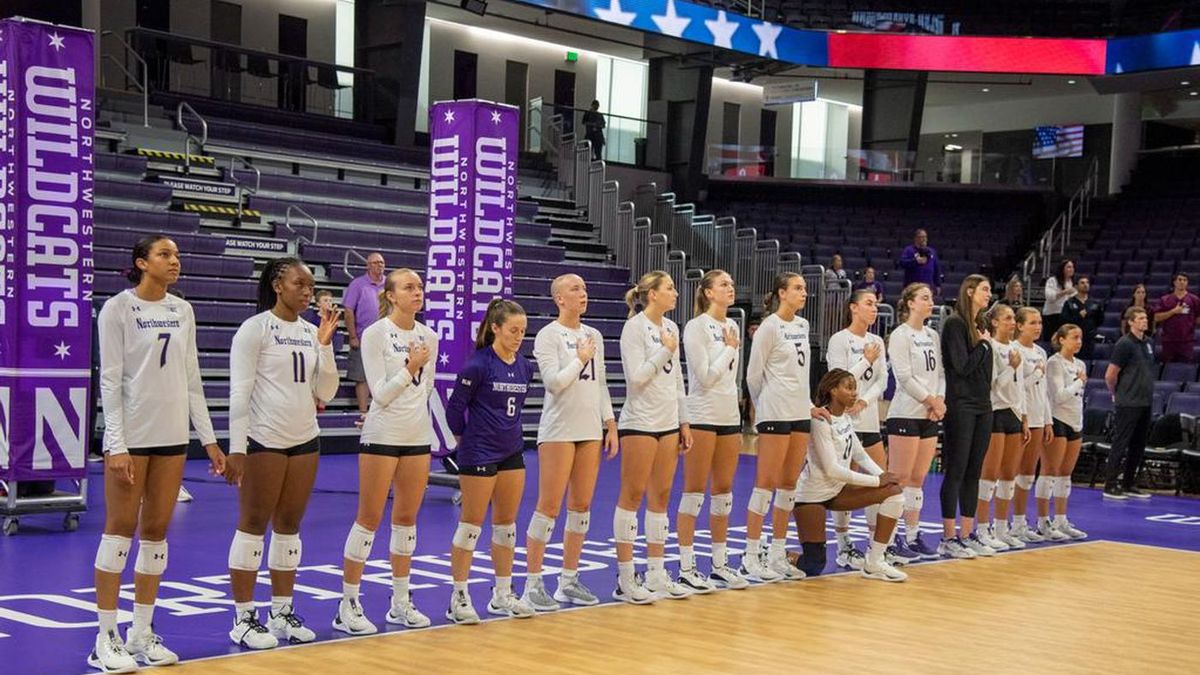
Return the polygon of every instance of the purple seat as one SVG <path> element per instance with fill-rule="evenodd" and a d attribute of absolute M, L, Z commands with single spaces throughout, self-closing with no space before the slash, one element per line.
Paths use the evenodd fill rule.
<path fill-rule="evenodd" d="M 1193 364 L 1179 363 L 1168 363 L 1163 366 L 1162 374 L 1159 379 L 1168 382 L 1180 383 L 1196 381 L 1196 373 L 1197 367 Z"/>
<path fill-rule="evenodd" d="M 1108 360 L 1096 360 L 1091 365 L 1089 369 L 1089 384 L 1094 381 L 1098 381 L 1102 382 L 1108 365 Z"/>
<path fill-rule="evenodd" d="M 1114 408 L 1114 403 L 1112 395 L 1105 387 L 1094 391 L 1085 400 L 1085 408 L 1098 411 L 1112 411 Z"/>
<path fill-rule="evenodd" d="M 170 235 L 180 249 L 182 257 L 192 253 L 219 255 L 223 254 L 225 250 L 225 240 L 223 236 L 204 233 L 172 233 Z M 147 230 L 142 230 L 102 227 L 97 226 L 94 231 L 94 245 L 99 246 L 129 250 L 147 234 Z"/>

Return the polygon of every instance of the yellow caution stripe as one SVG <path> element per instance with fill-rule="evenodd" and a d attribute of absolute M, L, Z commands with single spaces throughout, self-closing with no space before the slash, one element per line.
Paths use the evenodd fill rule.
<path fill-rule="evenodd" d="M 236 207 L 217 205 L 190 203 L 185 203 L 183 207 L 185 211 L 207 214 L 211 214 L 229 216 L 237 216 L 238 212 Z M 242 217 L 247 218 L 261 218 L 261 213 L 256 210 L 244 208 L 242 211 Z"/>
<path fill-rule="evenodd" d="M 155 159 L 160 159 L 184 162 L 187 158 L 184 153 L 141 148 L 137 148 L 137 155 Z M 209 156 L 191 155 L 189 160 L 194 164 L 203 164 L 215 166 L 215 159 Z"/>

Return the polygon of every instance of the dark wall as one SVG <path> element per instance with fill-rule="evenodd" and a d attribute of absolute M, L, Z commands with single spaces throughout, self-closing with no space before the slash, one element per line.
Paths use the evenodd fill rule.
<path fill-rule="evenodd" d="M 0 18 L 19 16 L 30 18 L 62 25 L 82 26 L 82 0 L 0 0 Z"/>
<path fill-rule="evenodd" d="M 1097 159 L 1101 186 L 1107 186 L 1111 151 L 1111 124 L 1085 125 L 1083 155 L 1077 158 L 1033 159 L 1034 129 L 987 133 L 983 133 L 983 150 L 985 158 L 981 179 L 982 184 L 1023 185 L 1054 188 L 1061 193 L 1072 194 L 1086 178 L 1086 173 L 1093 159 Z"/>
<path fill-rule="evenodd" d="M 369 112 L 369 121 L 394 128 L 395 145 L 408 148 L 414 145 L 425 10 L 425 0 L 358 0 L 355 5 L 355 20 L 357 33 L 355 67 L 374 70 L 376 90 L 372 99 L 374 110 Z"/>

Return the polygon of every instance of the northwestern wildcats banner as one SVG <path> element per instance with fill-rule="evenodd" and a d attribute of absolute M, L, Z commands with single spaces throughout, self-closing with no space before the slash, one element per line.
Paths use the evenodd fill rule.
<path fill-rule="evenodd" d="M 0 249 L 0 407 L 0 478 L 19 481 L 82 476 L 86 450 L 91 354 L 93 151 L 93 35 L 90 31 L 21 20 L 0 20 Z"/>
<path fill-rule="evenodd" d="M 435 428 L 435 453 L 444 454 L 455 446 L 445 422 L 445 406 L 459 372 L 474 349 L 474 339 L 491 299 L 498 296 L 512 298 L 516 203 L 519 110 L 513 106 L 476 100 L 437 102 L 430 107 L 431 151 L 429 237 L 425 286 L 424 322 L 440 336 L 440 354 L 431 409 Z"/>

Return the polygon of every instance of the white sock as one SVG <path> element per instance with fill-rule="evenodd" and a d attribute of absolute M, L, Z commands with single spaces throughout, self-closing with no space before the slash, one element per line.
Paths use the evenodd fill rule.
<path fill-rule="evenodd" d="M 1043 516 L 1038 518 L 1038 526 L 1041 527 L 1049 524 L 1051 519 L 1047 516 Z"/>
<path fill-rule="evenodd" d="M 271 613 L 274 615 L 278 615 L 286 606 L 290 611 L 293 601 L 293 596 L 272 596 L 271 603 Z"/>
<path fill-rule="evenodd" d="M 745 555 L 748 556 L 758 556 L 761 550 L 761 541 L 757 539 L 747 540 Z"/>
<path fill-rule="evenodd" d="M 1056 526 L 1065 525 L 1067 521 L 1065 514 L 1058 514 L 1054 516 L 1054 521 L 1053 521 Z"/>
<path fill-rule="evenodd" d="M 849 532 L 836 532 L 836 536 L 838 543 L 838 549 L 850 549 L 853 545 L 850 538 Z"/>
<path fill-rule="evenodd" d="M 98 620 L 98 626 L 100 634 L 104 634 L 117 631 L 117 620 L 118 610 L 97 610 Z"/>
<path fill-rule="evenodd" d="M 1007 534 L 1009 527 L 1009 523 L 1005 520 L 998 520 L 993 523 L 994 530 L 997 536 L 1001 536 Z"/>
<path fill-rule="evenodd" d="M 651 556 L 647 558 L 647 568 L 649 572 L 664 571 L 664 558 L 660 556 Z"/>
<path fill-rule="evenodd" d="M 133 606 L 133 621 L 129 633 L 135 635 L 140 635 L 149 630 L 151 626 L 155 604 L 148 605 L 135 603 Z"/>
<path fill-rule="evenodd" d="M 881 561 L 888 545 L 887 543 L 882 543 L 872 540 L 869 545 L 868 549 L 867 558 L 875 562 Z"/>
<path fill-rule="evenodd" d="M 694 546 L 684 546 L 680 545 L 680 570 L 689 570 L 694 569 L 696 565 L 695 560 Z"/>
<path fill-rule="evenodd" d="M 919 534 L 919 526 L 911 527 L 905 522 L 905 540 L 908 544 L 912 544 L 917 541 Z"/>
<path fill-rule="evenodd" d="M 560 570 L 560 580 L 570 580 L 572 581 L 576 579 L 578 575 L 578 571 L 564 568 Z"/>
<path fill-rule="evenodd" d="M 396 600 L 407 601 L 409 597 L 409 576 L 397 577 L 393 575 L 392 580 L 393 598 Z"/>
<path fill-rule="evenodd" d="M 461 592 L 465 593 L 467 590 L 467 581 L 453 581 L 453 590 L 456 592 Z"/>
<path fill-rule="evenodd" d="M 352 584 L 344 582 L 342 583 L 343 590 L 343 598 L 348 600 L 352 599 L 357 600 L 360 594 L 360 584 Z"/>
<path fill-rule="evenodd" d="M 542 579 L 543 573 L 540 571 L 536 572 L 527 572 L 526 577 L 527 581 L 535 580 L 539 582 L 543 580 Z"/>
<path fill-rule="evenodd" d="M 235 602 L 235 607 L 236 619 L 239 620 L 248 612 L 255 612 L 255 609 L 253 601 L 249 602 Z"/>
<path fill-rule="evenodd" d="M 775 560 L 784 558 L 786 554 L 786 539 L 772 539 L 769 549 L 768 557 L 772 560 Z"/>
<path fill-rule="evenodd" d="M 627 562 L 618 562 L 618 567 L 619 579 L 627 584 L 633 584 L 635 574 L 634 561 L 629 561 Z"/>
<path fill-rule="evenodd" d="M 503 577 L 497 576 L 495 580 L 494 596 L 505 596 L 512 593 L 512 577 L 510 576 Z"/>
<path fill-rule="evenodd" d="M 712 566 L 719 569 L 725 567 L 727 564 L 727 550 L 725 542 L 712 542 Z"/>

